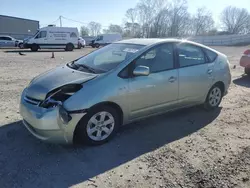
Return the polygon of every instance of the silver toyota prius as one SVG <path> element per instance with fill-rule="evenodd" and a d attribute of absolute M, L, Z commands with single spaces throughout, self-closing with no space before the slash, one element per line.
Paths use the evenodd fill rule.
<path fill-rule="evenodd" d="M 208 47 L 195 43 L 184 40 L 170 39 L 131 39 L 117 42 L 106 46 L 78 59 L 44 73 L 34 78 L 24 90 L 21 97 L 20 108 L 20 112 L 23 118 L 23 123 L 28 130 L 36 137 L 44 141 L 56 143 L 72 143 L 76 138 L 84 143 L 95 145 L 104 143 L 113 137 L 116 133 L 120 126 L 151 116 L 160 114 L 182 108 L 203 104 L 204 108 L 211 110 L 218 107 L 223 97 L 227 93 L 231 80 L 231 76 L 228 59 L 225 55 Z"/>

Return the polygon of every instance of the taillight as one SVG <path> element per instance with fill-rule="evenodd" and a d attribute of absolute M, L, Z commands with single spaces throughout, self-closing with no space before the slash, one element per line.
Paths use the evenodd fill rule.
<path fill-rule="evenodd" d="M 243 54 L 249 56 L 250 56 L 250 49 L 246 50 Z"/>

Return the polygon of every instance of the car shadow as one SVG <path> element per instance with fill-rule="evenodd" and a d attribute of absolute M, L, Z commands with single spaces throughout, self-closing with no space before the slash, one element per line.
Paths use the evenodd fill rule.
<path fill-rule="evenodd" d="M 34 138 L 22 125 L 21 121 L 8 124 L 0 127 L 0 187 L 69 187 L 86 181 L 96 176 L 128 162 L 142 155 L 155 150 L 167 144 L 187 136 L 195 132 L 209 124 L 220 114 L 221 108 L 216 109 L 215 111 L 207 112 L 197 107 L 191 109 L 187 109 L 150 118 L 146 120 L 121 127 L 117 136 L 109 142 L 103 145 L 95 147 L 83 146 L 65 146 L 46 144 Z"/>
<path fill-rule="evenodd" d="M 233 81 L 234 84 L 249 88 L 250 88 L 250 76 L 246 75 L 243 75 L 243 76 L 234 80 Z"/>

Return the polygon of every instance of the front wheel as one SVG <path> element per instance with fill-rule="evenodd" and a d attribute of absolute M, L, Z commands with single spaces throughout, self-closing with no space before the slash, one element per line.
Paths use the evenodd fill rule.
<path fill-rule="evenodd" d="M 23 43 L 19 43 L 18 46 L 21 50 L 22 49 L 24 48 L 24 44 Z"/>
<path fill-rule="evenodd" d="M 204 105 L 205 109 L 210 110 L 212 110 L 218 107 L 221 102 L 223 95 L 223 93 L 221 87 L 218 85 L 214 85 L 209 91 L 205 102 Z"/>
<path fill-rule="evenodd" d="M 118 129 L 120 121 L 118 120 L 120 119 L 118 114 L 116 110 L 108 106 L 104 106 L 95 109 L 90 112 L 87 116 L 82 119 L 77 127 L 76 131 L 76 135 L 77 139 L 83 143 L 85 143 L 91 145 L 99 145 L 104 143 L 111 139 L 116 133 Z"/>
<path fill-rule="evenodd" d="M 74 47 L 73 44 L 69 43 L 68 45 L 67 43 L 65 50 L 68 51 L 73 51 Z"/>
<path fill-rule="evenodd" d="M 95 45 L 96 48 L 99 48 L 100 46 L 99 42 L 98 44 L 97 42 Z"/>
<path fill-rule="evenodd" d="M 249 77 L 250 75 L 250 68 L 245 68 L 244 72 L 245 70 L 245 75 L 246 73 Z"/>
<path fill-rule="evenodd" d="M 31 51 L 35 52 L 38 51 L 39 47 L 37 44 L 32 44 L 31 49 Z"/>

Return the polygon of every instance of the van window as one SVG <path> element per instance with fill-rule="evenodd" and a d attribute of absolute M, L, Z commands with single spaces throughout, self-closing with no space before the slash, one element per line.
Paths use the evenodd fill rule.
<path fill-rule="evenodd" d="M 206 62 L 205 59 L 204 53 L 203 52 L 200 48 L 190 44 L 189 44 L 182 43 L 177 45 L 178 51 L 179 63 L 180 67 L 184 67 L 196 65 L 203 64 Z"/>
<path fill-rule="evenodd" d="M 72 32 L 70 35 L 71 38 L 77 38 L 77 36 L 75 32 Z"/>
<path fill-rule="evenodd" d="M 47 31 L 40 31 L 36 37 L 35 36 L 36 40 L 38 38 L 46 38 L 47 34 Z"/>
<path fill-rule="evenodd" d="M 98 39 L 97 37 L 96 41 L 100 41 L 103 40 L 103 36 L 98 36 Z"/>

